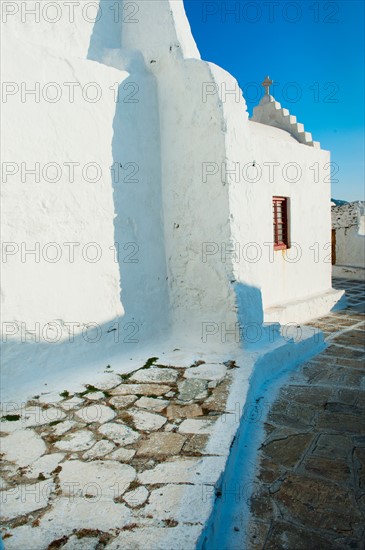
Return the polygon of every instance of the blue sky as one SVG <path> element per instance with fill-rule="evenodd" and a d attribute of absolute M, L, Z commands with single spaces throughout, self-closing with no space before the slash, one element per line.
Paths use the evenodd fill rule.
<path fill-rule="evenodd" d="M 203 59 L 218 64 L 235 76 L 243 90 L 250 115 L 259 98 L 260 83 L 267 74 L 277 82 L 273 95 L 283 106 L 288 108 L 323 147 L 331 151 L 331 161 L 338 165 L 338 173 L 333 177 L 339 181 L 332 183 L 332 196 L 337 199 L 352 200 L 364 199 L 364 4 L 363 0 L 339 0 L 335 2 L 304 0 L 291 1 L 269 0 L 213 1 L 183 0 L 194 36 Z"/>

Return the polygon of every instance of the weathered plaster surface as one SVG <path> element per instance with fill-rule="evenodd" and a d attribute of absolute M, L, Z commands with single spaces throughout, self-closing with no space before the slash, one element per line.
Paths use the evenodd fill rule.
<path fill-rule="evenodd" d="M 43 325 L 57 318 L 65 322 L 85 323 L 110 321 L 124 313 L 119 298 L 119 271 L 113 253 L 109 248 L 114 242 L 113 218 L 114 210 L 110 172 L 112 161 L 111 145 L 115 107 L 109 87 L 116 81 L 125 80 L 129 74 L 86 60 L 88 39 L 87 27 L 54 25 L 52 34 L 50 24 L 43 20 L 38 24 L 28 16 L 28 23 L 21 23 L 20 16 L 11 18 L 3 26 L 3 81 L 16 83 L 20 91 L 6 98 L 2 111 L 4 132 L 7 138 L 2 145 L 3 160 L 15 174 L 8 176 L 2 187 L 2 236 L 3 244 L 2 320 L 24 322 L 30 330 L 37 322 Z M 96 81 L 102 90 L 101 100 L 95 102 L 84 101 L 80 88 Z M 44 100 L 45 86 L 52 81 L 60 87 L 61 95 L 58 101 L 51 102 Z M 83 178 L 82 171 L 88 163 L 96 163 L 101 173 L 99 181 L 90 182 L 97 176 L 93 167 Z M 22 98 L 21 90 L 22 82 L 28 90 L 40 86 L 39 99 L 30 94 Z M 76 83 L 74 103 L 69 101 L 68 88 L 63 83 Z M 97 250 L 88 244 L 96 242 L 102 255 L 100 261 L 94 261 Z M 35 168 L 37 162 L 39 177 L 25 172 Z M 70 262 L 70 243 L 74 243 L 74 260 Z M 68 163 L 74 163 L 74 177 L 70 176 L 71 167 Z M 36 254 L 26 254 L 26 250 L 37 250 Z M 9 254 L 3 253 L 7 243 L 14 243 L 6 249 Z M 49 88 L 49 98 L 56 91 Z"/>
<path fill-rule="evenodd" d="M 26 82 L 97 82 L 102 91 L 100 101 L 88 102 L 75 90 L 75 102 L 70 102 L 65 90 L 60 101 L 35 103 L 31 96 L 21 103 L 19 93 L 8 97 L 5 112 L 5 127 L 9 136 L 4 156 L 10 162 L 45 165 L 50 162 L 98 163 L 103 176 L 93 184 L 78 177 L 70 184 L 63 169 L 61 180 L 52 185 L 41 176 L 38 184 L 29 173 L 23 183 L 20 170 L 5 186 L 3 202 L 5 211 L 4 240 L 16 244 L 4 267 L 3 319 L 18 322 L 13 334 L 18 339 L 21 321 L 31 328 L 37 321 L 43 326 L 50 321 L 75 322 L 79 331 L 85 323 L 99 323 L 109 330 L 114 319 L 137 325 L 139 342 L 146 342 L 151 335 L 166 335 L 171 331 L 181 339 L 200 340 L 204 321 L 233 328 L 236 322 L 262 324 L 263 309 L 330 291 L 330 263 L 326 263 L 326 252 L 330 239 L 329 182 L 324 182 L 324 167 L 329 161 L 329 153 L 300 143 L 301 126 L 291 120 L 287 131 L 271 127 L 277 123 L 264 116 L 271 103 L 260 106 L 262 125 L 248 120 L 245 101 L 235 79 L 221 68 L 200 59 L 181 1 L 135 2 L 139 12 L 134 24 L 124 17 L 113 23 L 111 1 L 101 2 L 101 17 L 93 26 L 82 18 L 68 26 L 57 24 L 53 33 L 45 20 L 39 24 L 29 17 L 25 25 L 14 15 L 4 27 L 9 37 L 5 59 L 10 58 L 22 43 L 21 64 L 5 63 L 5 79 Z M 292 250 L 273 254 L 271 198 L 274 193 L 290 197 Z M 260 257 L 255 261 L 230 254 L 230 247 L 244 247 L 253 243 Z M 255 181 L 255 166 L 272 162 L 280 163 L 271 183 L 264 174 Z M 295 184 L 281 175 L 288 160 L 299 165 L 303 175 Z M 49 241 L 61 247 L 62 257 L 55 263 L 45 260 L 41 252 Z M 98 262 L 88 262 L 82 254 L 83 246 L 96 242 L 102 253 Z M 21 246 L 40 246 L 40 263 L 30 254 L 22 261 Z M 77 242 L 74 262 L 70 262 L 66 243 Z M 139 170 L 132 180 L 122 171 L 131 164 Z M 319 181 L 314 184 L 311 166 L 319 165 Z M 293 260 L 294 242 L 300 249 L 300 258 Z M 320 250 L 318 262 L 313 259 L 313 245 Z M 19 138 L 14 120 L 25 129 Z M 113 250 L 114 241 L 120 246 L 117 261 Z M 125 100 L 131 92 L 136 94 L 136 101 Z M 207 246 L 215 251 L 203 256 Z M 115 102 L 115 90 L 119 90 L 119 100 Z M 207 164 L 215 168 L 207 174 Z M 122 13 L 127 3 L 121 2 Z"/>
<path fill-rule="evenodd" d="M 336 265 L 365 268 L 365 203 L 360 201 L 332 207 L 332 227 L 335 231 L 336 243 Z"/>

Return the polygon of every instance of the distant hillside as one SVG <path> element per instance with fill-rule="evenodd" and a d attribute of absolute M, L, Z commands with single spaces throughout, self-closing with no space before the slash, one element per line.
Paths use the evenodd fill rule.
<path fill-rule="evenodd" d="M 340 206 L 346 204 L 348 204 L 348 201 L 341 200 L 332 198 L 331 201 L 336 206 Z"/>

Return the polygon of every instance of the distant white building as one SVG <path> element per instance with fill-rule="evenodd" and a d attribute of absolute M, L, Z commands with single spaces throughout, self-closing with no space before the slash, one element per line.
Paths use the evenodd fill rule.
<path fill-rule="evenodd" d="M 342 295 L 331 288 L 330 154 L 320 148 L 301 124 L 270 95 L 270 82 L 265 81 L 266 93 L 249 121 L 245 101 L 235 79 L 220 67 L 201 60 L 185 14 L 182 0 L 136 1 L 136 16 L 114 18 L 113 2 L 103 0 L 101 16 L 94 25 L 76 13 L 75 22 L 53 25 L 46 18 L 21 20 L 21 13 L 9 13 L 4 27 L 3 80 L 7 82 L 3 112 L 7 141 L 3 147 L 3 314 L 7 336 L 18 337 L 21 323 L 30 329 L 38 322 L 42 327 L 55 320 L 65 327 L 97 323 L 109 329 L 116 320 L 137 325 L 140 338 L 171 332 L 192 339 L 211 333 L 221 339 L 238 324 L 270 322 L 298 323 L 328 312 Z M 119 253 L 116 260 L 114 242 Z"/>
<path fill-rule="evenodd" d="M 336 206 L 332 206 L 332 228 L 333 250 L 333 262 L 336 266 L 360 268 L 365 269 L 365 201 L 356 201 L 350 203 Z"/>

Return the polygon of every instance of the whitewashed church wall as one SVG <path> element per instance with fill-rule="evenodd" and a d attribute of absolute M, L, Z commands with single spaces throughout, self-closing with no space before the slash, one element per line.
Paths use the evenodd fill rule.
<path fill-rule="evenodd" d="M 38 21 L 34 15 L 22 16 L 22 9 L 42 8 L 44 3 L 28 1 L 7 3 L 19 8 L 3 25 L 2 78 L 6 85 L 2 103 L 3 131 L 7 138 L 2 145 L 3 176 L 2 195 L 2 321 L 24 323 L 27 330 L 33 330 L 37 322 L 41 327 L 56 319 L 63 323 L 106 323 L 124 313 L 121 303 L 119 269 L 114 257 L 114 210 L 111 172 L 112 158 L 113 121 L 116 107 L 111 87 L 127 78 L 128 74 L 86 59 L 93 25 L 76 12 L 73 25 L 63 10 L 59 21 L 51 25 L 41 13 Z"/>
<path fill-rule="evenodd" d="M 225 156 L 225 142 L 222 112 L 217 92 L 209 103 L 202 94 L 206 86 L 215 86 L 215 80 L 208 64 L 201 60 L 190 31 L 188 22 L 179 2 L 140 2 L 140 21 L 137 30 L 127 25 L 123 26 L 123 47 L 131 49 L 141 48 L 146 66 L 155 77 L 158 91 L 161 140 L 161 156 L 165 242 L 171 322 L 180 335 L 185 334 L 201 339 L 204 324 L 213 323 L 218 327 L 223 322 L 234 326 L 236 319 L 234 288 L 231 283 L 231 262 L 221 262 L 220 257 L 219 243 L 229 241 L 230 234 L 228 190 L 222 183 L 220 171 L 214 169 Z"/>
<path fill-rule="evenodd" d="M 329 290 L 331 286 L 331 256 L 330 196 L 329 171 L 326 166 L 330 159 L 329 152 L 299 144 L 294 140 L 288 140 L 288 135 L 281 130 L 274 129 L 276 136 L 272 137 L 273 130 L 266 126 L 268 137 L 264 136 L 260 127 L 258 133 L 257 124 L 250 121 L 249 126 L 251 131 L 248 138 L 252 146 L 251 156 L 242 159 L 242 163 L 255 162 L 257 170 L 252 166 L 246 176 L 250 181 L 241 183 L 245 192 L 236 191 L 237 201 L 241 201 L 240 209 L 245 229 L 241 234 L 241 240 L 244 244 L 257 243 L 247 252 L 246 257 L 240 264 L 240 276 L 243 277 L 248 270 L 256 275 L 262 290 L 263 309 L 294 300 L 301 300 Z M 272 196 L 283 196 L 289 198 L 289 229 L 290 249 L 282 251 L 273 251 L 273 225 Z M 257 261 L 252 261 L 256 247 L 258 252 Z"/>
<path fill-rule="evenodd" d="M 70 25 L 66 19 L 49 29 L 47 22 L 25 24 L 15 18 L 5 29 L 9 60 L 20 47 L 21 64 L 5 64 L 5 80 L 19 82 L 59 83 L 63 92 L 60 100 L 35 102 L 31 95 L 23 102 L 21 92 L 10 94 L 5 105 L 5 129 L 9 136 L 3 158 L 14 165 L 14 174 L 9 174 L 4 189 L 5 226 L 2 238 L 15 246 L 8 248 L 3 280 L 3 319 L 29 323 L 59 321 L 107 323 L 119 317 L 138 323 L 146 333 L 167 333 L 170 326 L 186 336 L 202 339 L 203 324 L 232 327 L 237 320 L 237 308 L 242 323 L 263 322 L 263 308 L 320 293 L 331 288 L 330 239 L 330 194 L 324 165 L 329 162 L 329 153 L 296 143 L 286 132 L 248 121 L 245 101 L 235 79 L 221 68 L 201 61 L 181 2 L 167 0 L 134 2 L 136 13 L 114 19 L 115 2 L 104 0 L 101 4 L 103 12 L 94 26 L 83 17 Z M 272 252 L 272 195 L 283 195 L 290 198 L 291 248 L 286 252 Z M 64 83 L 79 83 L 82 91 L 92 81 L 101 95 L 96 102 L 87 100 L 76 85 L 74 103 L 69 98 L 69 88 Z M 60 180 L 51 181 L 52 169 L 46 178 L 41 169 L 52 162 L 62 169 Z M 32 174 L 22 175 L 21 162 L 32 168 L 38 161 L 42 175 L 37 182 Z M 40 262 L 31 255 L 21 256 L 22 242 L 29 249 L 40 245 Z M 49 260 L 56 247 L 46 248 L 51 241 L 61 248 L 61 258 L 56 263 Z M 102 174 L 98 180 L 92 169 L 81 171 L 92 162 Z M 300 178 L 289 169 L 290 161 L 300 167 Z M 75 243 L 75 262 L 70 262 L 70 243 Z M 76 161 L 74 182 L 69 177 L 71 163 Z M 278 162 L 271 182 L 269 162 Z M 119 245 L 119 257 L 115 257 L 114 242 Z M 95 249 L 99 254 L 97 261 L 90 260 Z M 120 3 L 122 15 L 128 2 Z"/>

